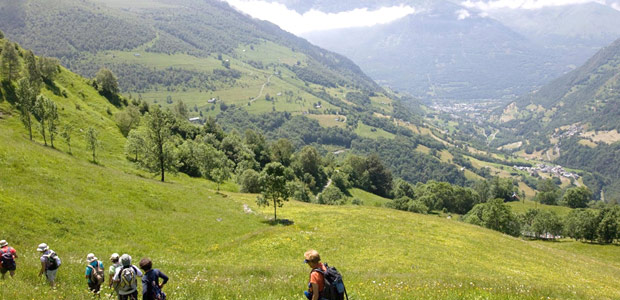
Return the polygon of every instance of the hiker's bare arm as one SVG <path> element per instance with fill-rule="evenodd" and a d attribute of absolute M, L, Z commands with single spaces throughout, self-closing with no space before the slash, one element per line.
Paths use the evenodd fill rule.
<path fill-rule="evenodd" d="M 45 263 L 43 262 L 41 262 L 41 269 L 38 275 L 39 276 L 41 276 L 45 271 Z"/>
<path fill-rule="evenodd" d="M 311 283 L 312 289 L 312 300 L 319 300 L 319 289 L 317 284 L 315 283 Z"/>

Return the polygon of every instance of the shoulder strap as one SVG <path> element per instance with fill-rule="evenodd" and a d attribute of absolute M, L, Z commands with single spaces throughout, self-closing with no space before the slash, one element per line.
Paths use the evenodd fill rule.
<path fill-rule="evenodd" d="M 314 268 L 316 269 L 312 269 L 310 273 L 311 275 L 313 272 L 317 272 L 323 275 L 325 275 L 325 271 L 323 271 L 323 270 L 319 268 Z"/>

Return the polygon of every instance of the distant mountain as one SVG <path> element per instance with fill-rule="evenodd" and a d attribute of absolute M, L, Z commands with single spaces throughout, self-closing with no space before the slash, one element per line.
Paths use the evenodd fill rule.
<path fill-rule="evenodd" d="M 381 7 L 406 4 L 416 8 L 416 14 L 390 24 L 365 28 L 327 31 L 304 34 L 311 42 L 349 57 L 359 64 L 365 72 L 382 84 L 386 84 L 396 89 L 407 91 L 418 97 L 429 99 L 452 99 L 461 100 L 509 98 L 528 92 L 573 69 L 584 62 L 598 50 L 620 36 L 620 12 L 601 4 L 595 3 L 550 7 L 535 10 L 519 9 L 498 9 L 483 12 L 463 6 L 463 1 L 390 0 L 372 1 L 274 0 L 302 13 L 311 9 L 329 12 L 338 12 L 361 8 L 376 9 Z"/>
<path fill-rule="evenodd" d="M 176 54 L 181 53 L 199 57 L 216 56 L 220 54 L 235 56 L 235 51 L 242 46 L 267 42 L 271 42 L 305 54 L 309 58 L 308 67 L 302 65 L 295 71 L 310 73 L 315 77 L 328 78 L 331 83 L 340 83 L 367 90 L 378 90 L 378 86 L 347 58 L 314 46 L 306 41 L 282 30 L 270 23 L 249 18 L 233 9 L 226 3 L 216 0 L 199 1 L 195 0 L 148 0 L 136 2 L 109 0 L 88 1 L 68 0 L 46 1 L 22 1 L 0 0 L 0 27 L 7 36 L 39 54 L 61 58 L 62 62 L 73 70 L 90 77 L 97 71 L 89 66 L 102 64 L 100 59 L 91 60 L 93 55 L 109 50 L 126 51 L 144 51 L 153 53 Z"/>
<path fill-rule="evenodd" d="M 602 49 L 582 66 L 555 80 L 540 89 L 520 98 L 515 102 L 518 113 L 513 114 L 514 120 L 506 123 L 506 127 L 523 127 L 521 134 L 532 134 L 532 130 L 527 130 L 532 125 L 540 135 L 552 134 L 559 127 L 580 123 L 588 124 L 588 128 L 599 130 L 620 130 L 620 109 L 620 38 L 610 45 Z"/>
<path fill-rule="evenodd" d="M 583 4 L 549 7 L 533 10 L 512 10 L 506 9 L 489 11 L 490 16 L 523 35 L 533 40 L 544 42 L 545 47 L 587 47 L 599 49 L 620 37 L 620 11 L 599 3 L 592 2 Z M 585 59 L 590 58 L 589 54 Z"/>
<path fill-rule="evenodd" d="M 372 77 L 380 83 L 411 93 L 418 97 L 440 99 L 465 99 L 498 98 L 523 93 L 563 72 L 568 70 L 552 53 L 493 19 L 478 16 L 473 13 L 470 17 L 459 19 L 458 12 L 464 9 L 460 6 L 442 0 L 419 12 L 389 24 L 366 28 L 338 30 L 303 35 L 314 43 L 321 46 L 343 54 L 353 59 Z"/>

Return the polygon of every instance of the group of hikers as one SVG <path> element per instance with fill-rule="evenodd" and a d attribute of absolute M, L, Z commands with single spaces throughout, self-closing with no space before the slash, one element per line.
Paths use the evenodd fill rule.
<path fill-rule="evenodd" d="M 166 296 L 162 289 L 169 279 L 165 274 L 158 269 L 152 269 L 152 261 L 148 258 L 142 258 L 139 263 L 139 268 L 132 264 L 131 255 L 114 253 L 110 256 L 111 265 L 108 270 L 108 287 L 114 290 L 120 300 L 138 300 L 138 289 L 137 278 L 142 277 L 142 299 L 149 300 L 164 300 Z M 309 250 L 304 253 L 304 261 L 311 269 L 309 278 L 308 287 L 304 294 L 308 300 L 342 300 L 348 297 L 340 273 L 334 268 L 322 263 L 319 253 L 315 250 Z M 86 258 L 87 264 L 84 275 L 87 281 L 89 291 L 96 296 L 100 296 L 100 290 L 106 279 L 104 264 L 93 253 L 89 253 Z M 43 242 L 36 248 L 41 255 L 40 259 L 41 265 L 39 276 L 45 275 L 51 287 L 55 287 L 56 274 L 62 262 L 58 255 Z M 11 277 L 15 276 L 17 253 L 15 249 L 9 246 L 6 240 L 0 240 L 0 272 L 3 280 L 8 272 Z"/>
<path fill-rule="evenodd" d="M 119 300 L 138 300 L 138 287 L 137 278 L 141 276 L 142 286 L 142 299 L 147 300 L 165 300 L 166 296 L 162 289 L 169 279 L 165 274 L 158 269 L 152 269 L 152 261 L 148 258 L 141 259 L 139 263 L 139 268 L 132 264 L 132 259 L 130 255 L 126 254 L 121 255 L 115 253 L 110 256 L 111 265 L 108 270 L 108 287 L 114 290 L 117 295 Z M 52 288 L 55 288 L 56 275 L 58 270 L 62 263 L 60 258 L 45 242 L 38 245 L 37 250 L 40 254 L 41 268 L 37 276 L 45 275 L 47 280 Z M 85 278 L 87 282 L 89 291 L 96 296 L 100 296 L 100 290 L 106 279 L 105 268 L 103 262 L 98 259 L 93 253 L 89 253 L 86 258 L 87 263 L 85 271 Z M 15 261 L 18 257 L 16 250 L 8 245 L 7 240 L 0 240 L 0 272 L 3 280 L 7 272 L 14 278 L 17 265 Z"/>

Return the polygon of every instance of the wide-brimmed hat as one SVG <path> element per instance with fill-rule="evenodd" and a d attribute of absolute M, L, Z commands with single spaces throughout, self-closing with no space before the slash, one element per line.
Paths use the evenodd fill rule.
<path fill-rule="evenodd" d="M 119 260 L 119 254 L 117 253 L 113 253 L 110 258 L 110 260 L 115 260 L 113 261 Z"/>
<path fill-rule="evenodd" d="M 8 246 L 8 242 L 5 240 L 0 240 L 0 247 L 3 247 Z"/>
<path fill-rule="evenodd" d="M 38 245 L 37 251 L 42 252 L 47 251 L 49 248 L 47 244 L 46 243 L 42 243 Z"/>
<path fill-rule="evenodd" d="M 93 253 L 90 253 L 87 255 L 87 259 L 88 263 L 92 263 L 94 261 L 98 260 Z"/>

